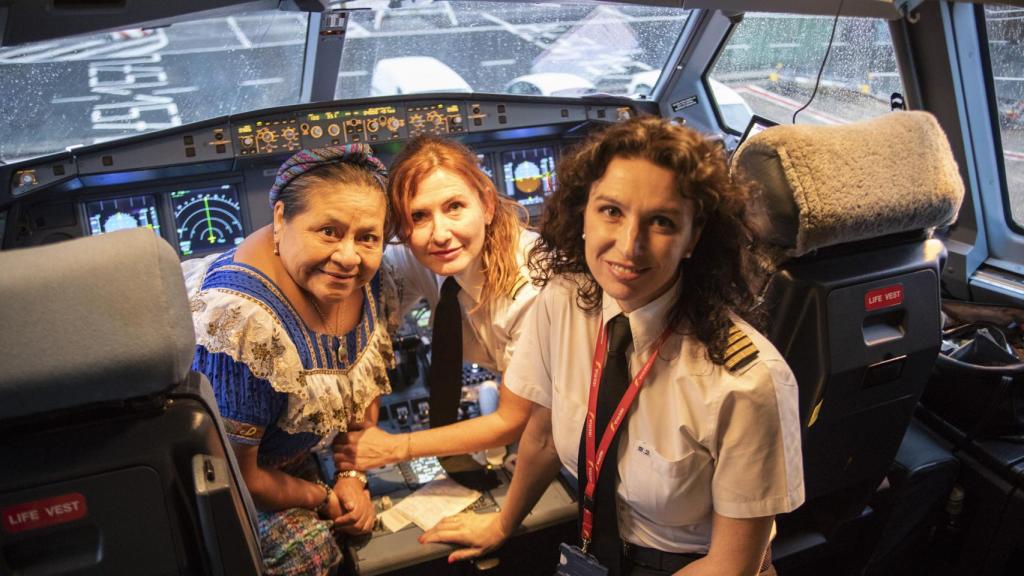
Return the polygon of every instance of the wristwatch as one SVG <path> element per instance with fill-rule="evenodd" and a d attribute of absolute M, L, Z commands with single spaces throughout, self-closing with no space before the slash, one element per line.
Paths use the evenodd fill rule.
<path fill-rule="evenodd" d="M 356 478 L 360 480 L 364 488 L 368 485 L 368 478 L 366 474 L 362 472 L 355 470 L 348 470 L 346 471 L 338 471 L 335 476 L 335 483 L 341 478 Z"/>

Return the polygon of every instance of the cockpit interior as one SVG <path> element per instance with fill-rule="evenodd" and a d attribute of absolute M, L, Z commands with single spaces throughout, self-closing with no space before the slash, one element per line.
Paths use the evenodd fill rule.
<path fill-rule="evenodd" d="M 501 197 L 519 203 L 525 227 L 538 226 L 560 184 L 558 169 L 592 133 L 648 115 L 697 130 L 720 146 L 733 171 L 761 188 L 750 222 L 760 239 L 776 247 L 760 295 L 767 322 L 762 332 L 790 366 L 797 385 L 805 502 L 773 520 L 770 560 L 780 575 L 1021 574 L 1024 557 L 1024 3 L 923 0 L 579 0 L 568 2 L 504 0 L 0 0 L 0 548 L 0 574 L 267 574 L 260 524 L 208 381 L 192 369 L 194 300 L 186 299 L 181 263 L 230 251 L 276 218 L 268 196 L 282 163 L 300 150 L 365 143 L 389 167 L 409 141 L 427 134 L 466 145 Z M 567 574 L 558 544 L 578 540 L 581 500 L 574 471 L 561 471 L 505 546 L 473 561 L 448 562 L 451 544 L 420 543 L 420 522 L 383 522 L 386 513 L 448 471 L 443 459 L 418 458 L 368 470 L 364 480 L 378 518 L 367 535 L 340 539 L 343 561 L 330 573 L 368 576 L 415 574 Z M 393 336 L 390 394 L 380 398 L 377 426 L 394 435 L 429 429 L 432 304 L 423 301 L 402 318 Z M 476 454 L 468 512 L 489 515 L 505 508 L 516 466 L 516 443 Z M 505 370 L 464 362 L 456 419 L 493 414 Z M 316 455 L 327 479 L 337 473 L 328 447 Z"/>

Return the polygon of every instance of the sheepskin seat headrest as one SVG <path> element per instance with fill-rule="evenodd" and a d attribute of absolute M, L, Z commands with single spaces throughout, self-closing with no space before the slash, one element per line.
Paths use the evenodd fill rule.
<path fill-rule="evenodd" d="M 760 239 L 782 249 L 792 258 L 819 248 L 898 233 L 952 224 L 958 212 L 965 189 L 947 138 L 931 113 L 914 111 L 890 113 L 876 119 L 838 126 L 787 125 L 768 128 L 740 145 L 733 158 L 733 171 L 760 189 L 759 200 L 751 206 L 749 223 Z"/>

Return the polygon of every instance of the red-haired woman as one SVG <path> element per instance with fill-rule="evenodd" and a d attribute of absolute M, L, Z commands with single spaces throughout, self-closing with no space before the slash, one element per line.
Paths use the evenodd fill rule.
<path fill-rule="evenodd" d="M 446 360 L 455 365 L 444 381 L 430 382 L 433 397 L 441 386 L 456 394 L 461 386 L 461 361 L 471 362 L 498 373 L 505 371 L 519 334 L 521 322 L 538 291 L 527 279 L 526 258 L 538 235 L 525 229 L 520 218 L 521 207 L 510 199 L 499 196 L 491 179 L 479 168 L 475 154 L 455 141 L 422 135 L 407 144 L 391 166 L 389 193 L 402 245 L 389 247 L 384 258 L 393 266 L 403 314 L 424 297 L 428 301 L 434 320 L 441 321 L 439 307 L 458 306 L 459 323 L 450 330 L 461 333 L 461 350 L 445 350 L 436 337 L 431 358 L 435 365 Z M 346 446 L 336 446 L 335 458 L 340 468 L 362 470 L 417 457 L 461 454 L 502 446 L 517 440 L 529 416 L 530 402 L 502 388 L 497 410 L 493 414 L 447 426 L 399 435 L 389 434 L 375 427 L 348 434 Z M 430 378 L 439 380 L 439 366 L 432 366 Z"/>

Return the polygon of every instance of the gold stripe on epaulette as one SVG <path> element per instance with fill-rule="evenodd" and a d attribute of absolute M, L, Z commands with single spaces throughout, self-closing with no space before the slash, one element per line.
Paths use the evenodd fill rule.
<path fill-rule="evenodd" d="M 510 297 L 514 300 L 520 290 L 530 282 L 525 276 L 520 275 L 517 279 L 510 293 Z"/>
<path fill-rule="evenodd" d="M 736 371 L 741 369 L 748 365 L 758 357 L 759 353 L 754 344 L 748 336 L 740 330 L 738 338 L 736 335 L 737 328 L 734 327 L 730 334 L 729 345 L 725 353 L 725 359 L 724 364 L 727 370 L 732 371 Z"/>
<path fill-rule="evenodd" d="M 823 403 L 823 398 L 815 405 L 813 409 L 807 425 L 808 428 L 812 427 L 818 419 L 821 408 Z"/>

